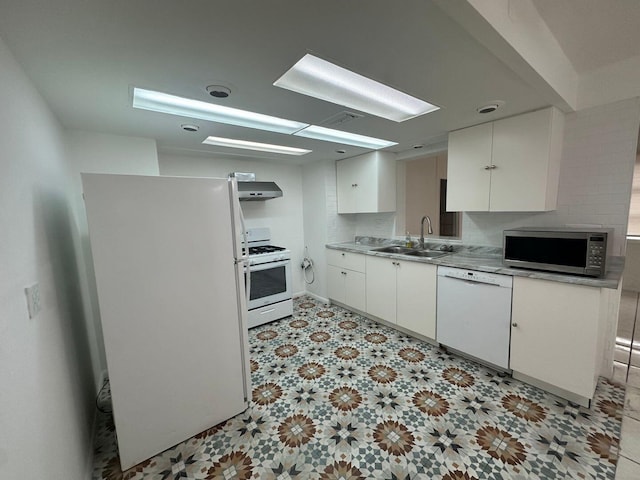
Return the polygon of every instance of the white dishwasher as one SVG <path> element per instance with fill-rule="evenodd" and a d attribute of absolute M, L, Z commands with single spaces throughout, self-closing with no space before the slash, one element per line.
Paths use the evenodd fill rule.
<path fill-rule="evenodd" d="M 505 369 L 509 369 L 509 357 L 512 287 L 513 280 L 511 276 L 481 272 L 441 266 L 438 270 L 437 297 L 437 323 L 436 338 L 439 343 L 488 363 Z"/>

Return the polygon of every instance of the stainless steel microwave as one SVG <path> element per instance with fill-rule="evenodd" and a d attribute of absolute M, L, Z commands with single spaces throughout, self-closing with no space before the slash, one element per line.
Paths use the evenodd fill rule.
<path fill-rule="evenodd" d="M 503 262 L 504 266 L 574 274 L 596 277 L 604 276 L 606 272 L 608 245 L 612 233 L 612 229 L 591 229 L 525 227 L 504 231 L 503 246 Z"/>

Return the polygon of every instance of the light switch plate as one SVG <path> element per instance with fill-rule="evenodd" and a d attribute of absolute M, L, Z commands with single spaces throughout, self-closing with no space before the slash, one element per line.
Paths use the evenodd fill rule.
<path fill-rule="evenodd" d="M 41 309 L 40 298 L 39 285 L 40 284 L 37 283 L 25 288 L 25 294 L 26 294 L 29 318 L 34 318 L 38 313 Z"/>

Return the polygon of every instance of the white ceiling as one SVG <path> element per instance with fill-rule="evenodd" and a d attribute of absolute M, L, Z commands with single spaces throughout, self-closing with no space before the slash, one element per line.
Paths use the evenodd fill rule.
<path fill-rule="evenodd" d="M 516 75 L 429 0 L 388 1 L 298 0 L 187 0 L 57 0 L 49 3 L 38 0 L 0 0 L 0 34 L 65 127 L 158 139 L 158 148 L 203 151 L 297 163 L 354 156 L 367 150 L 336 144 L 131 109 L 130 87 L 138 86 L 317 125 L 346 108 L 275 87 L 271 84 L 307 51 L 442 107 L 438 112 L 398 123 L 368 115 L 336 128 L 399 142 L 391 151 L 408 152 L 414 144 L 442 141 L 450 130 L 546 106 L 545 97 Z M 244 152 L 200 144 L 209 134 L 313 149 L 313 153 L 300 157 Z M 205 92 L 206 85 L 222 82 L 233 90 L 228 99 L 214 99 Z M 474 109 L 493 100 L 504 100 L 506 105 L 495 114 L 480 116 Z M 556 10 L 552 0 L 535 0 L 545 18 Z M 199 133 L 184 133 L 179 125 L 189 122 L 201 126 Z M 585 60 L 575 60 L 567 41 L 560 43 L 577 65 L 586 65 Z M 343 147 L 347 154 L 335 153 Z"/>
<path fill-rule="evenodd" d="M 533 0 L 534 5 L 578 73 L 586 73 L 622 60 L 640 55 L 640 0 Z"/>

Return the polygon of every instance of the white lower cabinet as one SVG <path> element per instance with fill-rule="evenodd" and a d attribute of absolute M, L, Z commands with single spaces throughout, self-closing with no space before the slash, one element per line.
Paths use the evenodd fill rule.
<path fill-rule="evenodd" d="M 397 280 L 397 308 L 397 325 L 432 339 L 436 339 L 436 299 L 437 269 L 436 265 L 413 262 L 399 262 Z"/>
<path fill-rule="evenodd" d="M 398 260 L 384 257 L 378 257 L 370 256 L 366 258 L 367 280 L 366 290 L 367 298 L 366 312 L 369 314 L 394 324 L 396 323 L 396 273 Z"/>
<path fill-rule="evenodd" d="M 436 332 L 436 296 L 437 266 L 418 262 L 405 261 L 382 257 L 366 256 L 366 295 L 367 299 L 366 312 L 369 314 L 412 331 L 435 340 Z"/>
<path fill-rule="evenodd" d="M 329 298 L 345 305 L 364 312 L 366 308 L 366 298 L 365 257 L 364 255 L 327 249 L 327 294 Z"/>
<path fill-rule="evenodd" d="M 514 277 L 513 292 L 510 365 L 515 375 L 521 374 L 586 399 L 592 399 L 600 371 L 602 359 L 602 346 L 598 344 L 601 336 L 602 297 L 600 288 L 576 285 L 519 277 Z"/>

